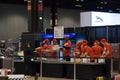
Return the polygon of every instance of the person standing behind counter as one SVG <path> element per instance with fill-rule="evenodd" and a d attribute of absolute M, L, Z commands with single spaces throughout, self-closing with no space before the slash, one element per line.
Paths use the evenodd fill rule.
<path fill-rule="evenodd" d="M 48 49 L 48 47 L 49 39 L 45 39 L 42 43 L 40 47 L 35 48 L 35 50 L 39 55 L 43 55 L 43 52 L 42 51 L 46 49 Z"/>
<path fill-rule="evenodd" d="M 94 43 L 94 46 L 92 46 L 92 50 L 94 55 L 93 56 L 93 57 L 98 58 L 100 58 L 101 57 L 103 52 L 103 48 L 99 45 L 99 41 L 97 39 Z"/>
<path fill-rule="evenodd" d="M 35 48 L 35 52 L 36 51 L 38 55 L 42 55 L 42 52 L 44 43 L 42 43 L 40 47 Z"/>
<path fill-rule="evenodd" d="M 58 45 L 58 41 L 55 39 L 52 40 L 53 44 L 52 43 L 49 47 L 50 50 L 53 50 L 53 52 L 51 52 L 51 58 L 55 58 L 59 57 L 59 54 L 58 54 L 60 46 Z"/>
<path fill-rule="evenodd" d="M 70 61 L 71 49 L 72 44 L 71 41 L 70 41 L 68 36 L 65 36 L 65 42 L 63 46 L 63 59 L 67 61 Z"/>
<path fill-rule="evenodd" d="M 81 42 L 77 42 L 74 49 L 74 55 L 76 58 L 80 58 L 81 53 L 81 49 L 82 41 Z"/>
<path fill-rule="evenodd" d="M 107 42 L 105 38 L 103 38 L 103 40 L 102 38 L 100 42 L 104 45 L 103 52 L 102 56 L 101 57 L 105 58 L 106 68 L 107 66 L 105 73 L 106 71 L 105 75 L 106 73 L 106 78 L 110 78 L 111 76 L 110 72 L 111 74 L 111 66 L 112 62 L 111 64 L 112 51 L 111 45 Z"/>
<path fill-rule="evenodd" d="M 83 44 L 81 46 L 81 51 L 82 53 L 80 57 L 90 57 L 90 60 L 93 60 L 93 55 L 94 57 L 93 52 L 90 46 L 88 46 L 88 41 L 87 40 L 83 40 Z M 88 59 L 89 61 L 89 58 Z"/>
<path fill-rule="evenodd" d="M 107 42 L 105 38 L 103 38 L 103 40 L 102 38 L 100 42 L 104 45 L 104 47 L 102 57 L 109 58 L 113 57 L 112 56 L 112 50 L 111 45 Z"/>
<path fill-rule="evenodd" d="M 49 41 L 50 43 L 49 39 L 45 39 L 43 42 L 43 49 L 48 49 L 49 46 L 48 45 Z"/>

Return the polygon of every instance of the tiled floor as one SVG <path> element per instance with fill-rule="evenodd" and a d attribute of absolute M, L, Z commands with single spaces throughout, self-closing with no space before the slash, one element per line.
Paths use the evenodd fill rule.
<path fill-rule="evenodd" d="M 36 80 L 74 80 L 72 79 L 60 78 L 52 78 L 44 77 L 41 79 L 40 77 Z M 35 77 L 29 76 L 28 75 L 27 80 L 35 80 Z"/>

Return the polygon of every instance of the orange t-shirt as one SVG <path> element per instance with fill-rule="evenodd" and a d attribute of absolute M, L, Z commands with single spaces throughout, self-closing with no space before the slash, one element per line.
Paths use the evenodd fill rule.
<path fill-rule="evenodd" d="M 36 50 L 39 55 L 43 55 L 42 54 L 43 47 L 42 46 L 37 48 L 36 49 Z"/>
<path fill-rule="evenodd" d="M 53 50 L 54 49 L 54 45 L 52 43 L 49 47 L 49 50 Z M 49 52 L 49 55 L 52 59 L 53 55 L 54 52 Z"/>
<path fill-rule="evenodd" d="M 91 57 L 93 57 L 93 53 L 91 48 L 88 46 L 85 50 L 86 53 L 87 51 L 87 55 Z"/>
<path fill-rule="evenodd" d="M 93 54 L 94 56 L 92 49 L 88 46 L 82 46 L 84 45 L 80 46 L 83 48 L 81 48 L 82 54 L 88 53 L 87 54 L 87 56 L 89 56 L 91 61 L 92 59 L 93 61 Z"/>
<path fill-rule="evenodd" d="M 108 43 L 107 42 L 104 46 L 104 51 L 107 51 L 105 52 L 109 51 L 109 54 L 105 57 L 112 57 L 112 49 L 110 44 Z"/>
<path fill-rule="evenodd" d="M 98 45 L 94 45 L 93 47 L 92 45 L 93 57 L 97 58 L 101 57 L 103 52 L 103 48 L 102 47 Z"/>
<path fill-rule="evenodd" d="M 49 47 L 46 43 L 43 45 L 43 49 L 48 49 Z"/>
<path fill-rule="evenodd" d="M 63 56 L 65 56 L 69 57 L 71 53 L 71 49 L 67 49 L 64 48 L 63 51 Z M 65 42 L 64 46 L 66 47 L 70 47 L 71 48 L 72 44 L 71 41 L 66 41 L 68 42 Z"/>
<path fill-rule="evenodd" d="M 43 46 L 43 50 L 50 50 L 50 46 L 49 46 L 45 43 Z M 51 54 L 50 52 L 43 52 L 43 55 L 49 58 Z"/>
<path fill-rule="evenodd" d="M 80 57 L 80 48 L 75 47 L 74 49 L 75 57 Z"/>

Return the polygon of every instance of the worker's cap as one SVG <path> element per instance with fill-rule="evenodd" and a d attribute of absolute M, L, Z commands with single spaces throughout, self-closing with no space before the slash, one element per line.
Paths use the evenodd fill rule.
<path fill-rule="evenodd" d="M 102 38 L 100 42 L 106 42 L 106 39 L 104 38 Z"/>
<path fill-rule="evenodd" d="M 69 39 L 69 36 L 66 36 L 63 38 L 68 39 Z"/>
<path fill-rule="evenodd" d="M 54 42 L 59 42 L 55 39 L 51 40 Z"/>
<path fill-rule="evenodd" d="M 76 46 L 78 46 L 82 45 L 83 41 L 78 41 L 76 44 Z"/>
<path fill-rule="evenodd" d="M 42 42 L 41 45 L 42 46 L 46 43 Z"/>
<path fill-rule="evenodd" d="M 88 41 L 87 40 L 83 40 L 83 45 L 87 45 L 88 43 Z"/>
<path fill-rule="evenodd" d="M 44 43 L 49 42 L 49 39 L 46 39 L 42 42 Z"/>
<path fill-rule="evenodd" d="M 78 42 L 77 41 L 76 46 L 79 46 L 80 43 Z"/>
<path fill-rule="evenodd" d="M 99 44 L 99 41 L 97 40 L 96 39 L 94 43 L 96 44 Z"/>

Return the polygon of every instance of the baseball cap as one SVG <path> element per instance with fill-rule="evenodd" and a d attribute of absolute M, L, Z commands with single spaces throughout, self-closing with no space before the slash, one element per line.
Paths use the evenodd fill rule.
<path fill-rule="evenodd" d="M 100 42 L 106 42 L 106 39 L 104 38 L 102 38 Z"/>

